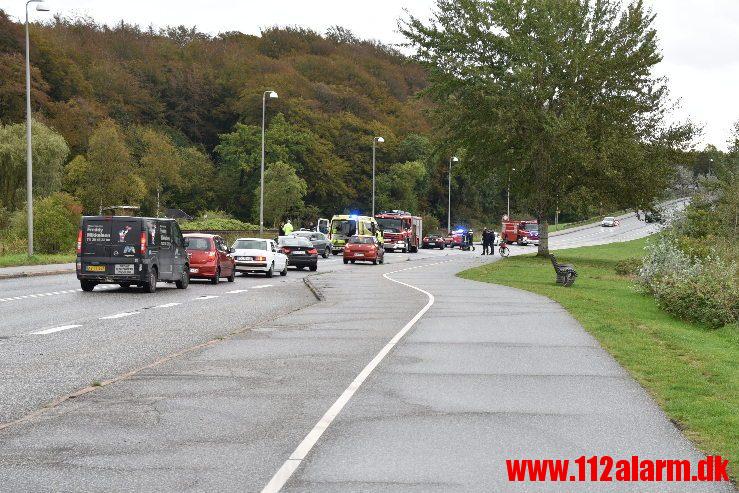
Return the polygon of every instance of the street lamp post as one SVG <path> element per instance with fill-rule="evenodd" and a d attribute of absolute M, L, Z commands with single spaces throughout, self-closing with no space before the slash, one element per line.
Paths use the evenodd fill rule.
<path fill-rule="evenodd" d="M 274 91 L 268 90 L 263 92 L 263 103 L 262 126 L 262 136 L 261 159 L 260 182 L 260 237 L 263 236 L 264 230 L 264 183 L 265 161 L 265 130 L 266 108 L 266 99 L 268 95 L 271 98 L 278 98 L 278 94 Z"/>
<path fill-rule="evenodd" d="M 451 232 L 451 182 L 452 162 L 457 162 L 460 160 L 455 156 L 451 156 L 449 163 L 448 186 L 448 221 L 447 228 L 448 232 Z"/>
<path fill-rule="evenodd" d="M 32 162 L 32 125 L 31 102 L 30 92 L 31 88 L 30 75 L 30 42 L 29 37 L 28 6 L 32 3 L 37 3 L 36 10 L 42 12 L 47 12 L 49 9 L 44 6 L 41 0 L 28 0 L 26 3 L 25 15 L 26 67 L 26 110 L 27 116 L 26 129 L 27 151 L 27 217 L 28 239 L 28 255 L 32 256 L 34 252 L 33 221 L 33 180 L 32 173 L 33 169 Z"/>
<path fill-rule="evenodd" d="M 383 137 L 373 137 L 372 160 L 372 217 L 376 216 L 375 215 L 375 190 L 376 160 L 376 144 L 385 142 Z"/>
<path fill-rule="evenodd" d="M 510 187 L 511 173 L 517 169 L 512 167 L 509 171 L 508 175 L 507 192 L 507 216 L 510 221 Z"/>

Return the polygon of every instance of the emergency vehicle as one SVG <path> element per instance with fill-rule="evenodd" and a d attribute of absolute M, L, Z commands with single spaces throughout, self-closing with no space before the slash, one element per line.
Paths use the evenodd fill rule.
<path fill-rule="evenodd" d="M 375 215 L 377 222 L 384 237 L 384 248 L 389 251 L 400 250 L 404 253 L 408 252 L 417 253 L 421 245 L 421 240 L 423 236 L 422 227 L 422 218 L 418 216 L 414 216 L 407 211 L 393 210 L 391 211 L 384 211 Z"/>
<path fill-rule="evenodd" d="M 363 216 L 351 214 L 345 214 L 341 215 L 334 215 L 331 220 L 328 236 L 331 243 L 332 253 L 335 255 L 342 253 L 349 238 L 359 235 L 362 236 L 366 235 L 378 237 L 378 241 L 383 241 L 380 229 L 375 218 L 368 216 Z"/>
<path fill-rule="evenodd" d="M 502 223 L 501 234 L 502 238 L 509 244 L 516 243 L 520 245 L 525 245 L 530 244 L 539 245 L 538 221 L 534 220 L 506 220 L 505 217 Z"/>

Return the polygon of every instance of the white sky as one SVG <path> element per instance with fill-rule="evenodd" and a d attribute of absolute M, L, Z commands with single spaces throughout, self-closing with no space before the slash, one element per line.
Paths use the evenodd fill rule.
<path fill-rule="evenodd" d="M 258 35 L 261 28 L 277 25 L 301 25 L 323 33 L 332 24 L 349 28 L 360 38 L 376 39 L 390 44 L 402 42 L 403 38 L 397 31 L 397 20 L 406 8 L 413 13 L 425 17 L 436 3 L 432 0 L 278 0 L 266 1 L 246 0 L 47 0 L 52 12 L 86 15 L 105 23 L 114 24 L 122 19 L 145 26 L 194 25 L 204 32 L 238 31 Z M 673 97 L 680 99 L 681 108 L 675 118 L 688 117 L 705 128 L 700 144 L 711 143 L 725 150 L 731 126 L 739 117 L 739 0 L 647 0 L 657 14 L 657 26 L 664 55 L 659 71 L 669 77 Z M 23 19 L 24 0 L 0 0 L 0 7 L 16 18 Z M 45 15 L 33 12 L 32 17 L 38 19 Z"/>

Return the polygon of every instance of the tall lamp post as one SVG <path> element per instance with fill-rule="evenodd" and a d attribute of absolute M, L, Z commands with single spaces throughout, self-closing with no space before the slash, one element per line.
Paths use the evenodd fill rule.
<path fill-rule="evenodd" d="M 372 160 L 372 217 L 376 216 L 375 215 L 375 185 L 376 163 L 376 144 L 385 142 L 383 137 L 373 137 Z"/>
<path fill-rule="evenodd" d="M 31 102 L 30 89 L 31 91 L 30 70 L 30 51 L 28 11 L 28 6 L 32 3 L 37 3 L 36 10 L 40 12 L 47 12 L 50 10 L 39 0 L 27 0 L 25 8 L 25 30 L 26 52 L 26 106 L 27 120 L 26 124 L 27 156 L 27 217 L 28 239 L 28 255 L 32 257 L 34 253 L 33 220 L 33 180 L 32 173 L 33 169 L 32 160 L 32 125 Z"/>
<path fill-rule="evenodd" d="M 266 107 L 266 100 L 268 95 L 271 98 L 278 98 L 278 94 L 274 91 L 268 90 L 263 92 L 263 103 L 262 126 L 262 136 L 261 159 L 260 184 L 260 237 L 263 236 L 264 230 L 264 183 L 265 161 L 265 129 Z"/>
<path fill-rule="evenodd" d="M 511 173 L 517 170 L 515 169 L 517 168 L 511 168 L 509 171 L 508 175 L 507 192 L 507 216 L 510 220 L 510 189 Z"/>
<path fill-rule="evenodd" d="M 451 156 L 449 163 L 448 186 L 448 221 L 447 228 L 448 232 L 451 232 L 451 182 L 452 162 L 457 162 L 460 160 L 455 156 Z"/>

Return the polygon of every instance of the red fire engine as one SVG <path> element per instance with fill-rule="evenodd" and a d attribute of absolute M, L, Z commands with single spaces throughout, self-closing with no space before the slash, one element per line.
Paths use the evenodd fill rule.
<path fill-rule="evenodd" d="M 517 243 L 520 245 L 525 245 L 531 243 L 538 245 L 539 244 L 538 221 L 534 220 L 510 220 L 504 217 L 504 219 L 502 223 L 501 234 L 504 240 L 509 243 Z"/>
<path fill-rule="evenodd" d="M 423 234 L 422 227 L 422 218 L 418 216 L 413 216 L 408 212 L 396 210 L 379 212 L 375 217 L 384 237 L 384 248 L 389 251 L 398 250 L 415 253 L 418 251 Z"/>

